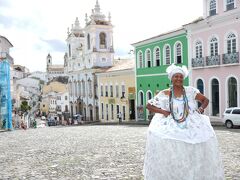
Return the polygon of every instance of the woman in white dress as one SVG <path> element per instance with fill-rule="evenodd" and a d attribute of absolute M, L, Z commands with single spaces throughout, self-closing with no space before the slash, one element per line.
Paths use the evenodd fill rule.
<path fill-rule="evenodd" d="M 207 106 L 209 101 L 204 95 L 200 93 L 198 89 L 189 86 L 184 88 L 183 81 L 188 75 L 188 71 L 185 66 L 181 67 L 172 65 L 167 68 L 168 77 L 172 82 L 171 88 L 161 91 L 152 99 L 148 101 L 147 109 L 155 114 L 148 129 L 143 171 L 145 180 L 224 180 L 224 173 L 218 147 L 216 136 L 212 127 L 208 116 L 202 114 Z M 201 102 L 201 106 L 197 109 L 197 102 Z"/>

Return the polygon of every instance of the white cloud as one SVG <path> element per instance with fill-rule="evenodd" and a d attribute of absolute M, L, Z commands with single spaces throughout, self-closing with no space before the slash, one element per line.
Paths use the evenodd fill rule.
<path fill-rule="evenodd" d="M 53 58 L 53 63 L 59 64 L 63 62 L 65 40 L 67 36 L 67 28 L 72 26 L 77 16 L 79 18 L 81 27 L 85 26 L 85 13 L 90 14 L 95 5 L 95 0 L 34 0 L 24 0 L 20 1 L 16 0 L 8 0 L 8 3 L 3 4 L 0 8 L 0 34 L 7 37 L 14 46 L 10 52 L 15 61 L 15 64 L 20 64 L 26 66 L 32 71 L 38 70 L 45 71 L 46 65 L 46 55 L 50 52 Z M 167 0 L 169 1 L 157 0 L 140 1 L 138 0 L 123 0 L 119 1 L 111 0 L 99 0 L 101 11 L 107 16 L 110 11 L 112 18 L 112 22 L 114 26 L 114 42 L 115 50 L 119 56 L 126 56 L 128 52 L 132 48 L 130 44 L 137 42 L 179 27 L 184 24 L 192 21 L 202 15 L 202 0 Z"/>

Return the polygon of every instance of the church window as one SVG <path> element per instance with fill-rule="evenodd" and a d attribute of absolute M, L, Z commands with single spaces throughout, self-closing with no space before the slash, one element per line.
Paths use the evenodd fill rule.
<path fill-rule="evenodd" d="M 88 33 L 87 38 L 87 45 L 89 51 L 90 48 L 90 35 Z"/>
<path fill-rule="evenodd" d="M 69 57 L 71 57 L 71 47 L 70 43 L 68 48 L 69 52 Z"/>
<path fill-rule="evenodd" d="M 107 47 L 106 44 L 106 34 L 103 32 L 102 31 L 99 35 L 100 43 L 100 49 L 105 49 Z"/>

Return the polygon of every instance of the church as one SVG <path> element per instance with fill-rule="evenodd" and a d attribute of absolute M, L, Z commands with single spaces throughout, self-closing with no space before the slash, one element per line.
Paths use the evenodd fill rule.
<path fill-rule="evenodd" d="M 111 15 L 109 14 L 107 18 L 101 11 L 100 6 L 98 0 L 97 0 L 94 9 L 92 9 L 91 16 L 85 15 L 85 26 L 83 29 L 80 25 L 78 18 L 76 18 L 75 22 L 72 26 L 68 32 L 66 41 L 67 45 L 67 51 L 64 57 L 64 72 L 69 76 L 68 83 L 69 87 L 70 103 L 70 111 L 72 118 L 74 114 L 79 114 L 83 116 L 83 120 L 89 121 L 98 120 L 99 116 L 99 109 L 98 105 L 99 101 L 98 92 L 98 86 L 96 74 L 105 70 L 113 65 L 114 52 L 113 43 L 113 26 L 111 23 Z"/>

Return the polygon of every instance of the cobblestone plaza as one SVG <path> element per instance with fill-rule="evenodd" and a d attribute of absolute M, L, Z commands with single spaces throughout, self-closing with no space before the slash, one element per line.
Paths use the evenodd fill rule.
<path fill-rule="evenodd" d="M 84 179 L 143 179 L 142 172 L 147 126 L 113 125 L 85 126 L 65 127 L 52 127 L 23 130 L 18 130 L 0 133 L 0 141 L 1 145 L 0 152 L 0 179 L 30 179 L 34 180 L 39 179 Z M 235 180 L 240 179 L 240 142 L 239 137 L 240 133 L 240 129 L 235 129 L 229 130 L 222 127 L 214 127 L 216 133 L 218 138 L 223 160 L 226 178 Z"/>

